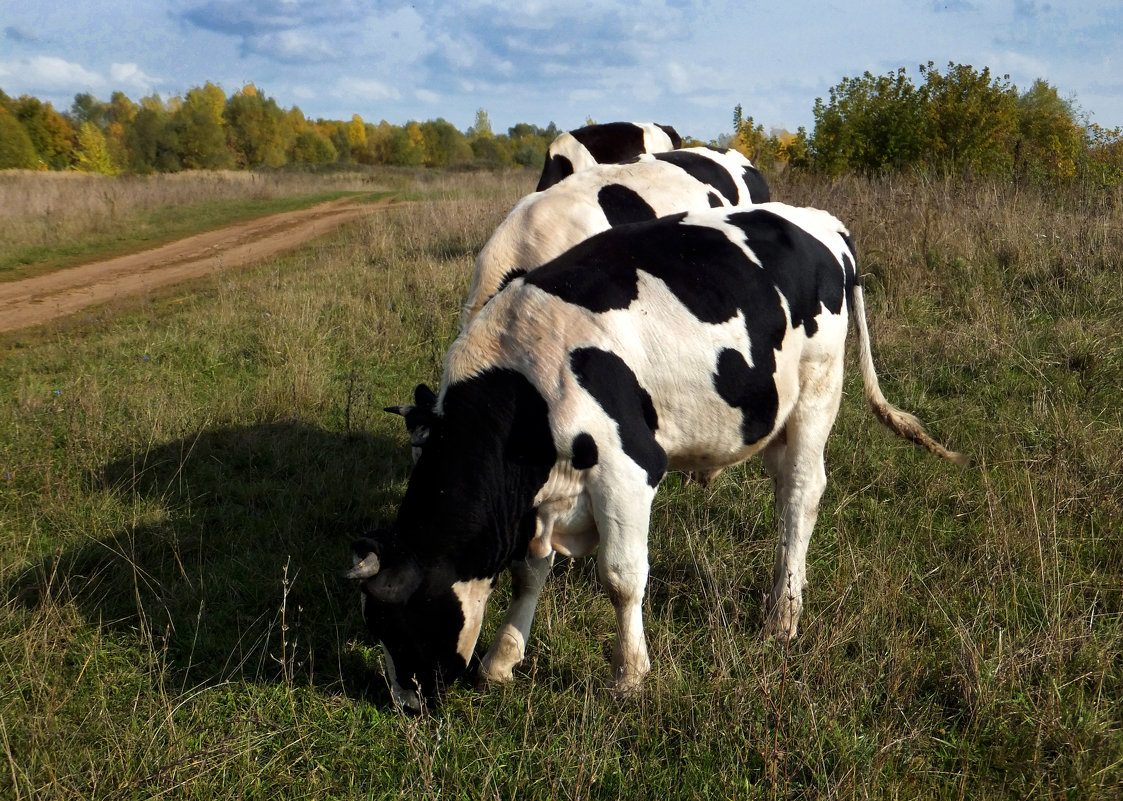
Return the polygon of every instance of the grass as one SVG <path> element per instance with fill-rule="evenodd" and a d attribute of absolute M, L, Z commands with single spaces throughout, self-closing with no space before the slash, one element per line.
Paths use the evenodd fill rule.
<path fill-rule="evenodd" d="M 353 587 L 340 579 L 351 537 L 373 523 L 391 519 L 411 466 L 402 424 L 380 407 L 407 400 L 415 382 L 436 382 L 478 249 L 534 177 L 480 174 L 435 177 L 413 190 L 422 201 L 389 209 L 292 254 L 130 304 L 5 338 L 0 372 L 0 798 L 273 798 L 1116 798 L 1123 779 L 1123 296 L 1123 229 L 1119 196 L 1045 195 L 1001 186 L 917 180 L 777 180 L 775 197 L 829 208 L 850 223 L 866 282 L 875 355 L 885 394 L 974 461 L 959 470 L 887 435 L 864 409 L 855 368 L 828 451 L 829 483 L 811 547 L 803 633 L 788 649 L 760 640 L 761 606 L 775 547 L 769 483 L 756 463 L 729 470 L 707 489 L 668 476 L 652 511 L 652 573 L 645 612 L 654 671 L 640 697 L 618 704 L 605 691 L 614 618 L 589 560 L 561 561 L 548 584 L 519 681 L 501 688 L 455 687 L 437 713 L 411 719 L 390 709 L 377 650 L 363 633 Z M 485 639 L 501 617 L 503 587 L 485 621 Z"/>

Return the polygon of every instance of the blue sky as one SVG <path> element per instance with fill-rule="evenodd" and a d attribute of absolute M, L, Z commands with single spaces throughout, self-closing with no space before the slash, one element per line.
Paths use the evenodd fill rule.
<path fill-rule="evenodd" d="M 476 109 L 485 108 L 497 133 L 520 121 L 571 129 L 592 120 L 650 120 L 672 124 L 682 133 L 709 140 L 732 129 L 732 108 L 738 103 L 765 128 L 813 126 L 812 104 L 844 77 L 907 68 L 917 81 L 917 65 L 931 61 L 942 69 L 950 60 L 1007 75 L 1023 90 L 1037 78 L 1046 79 L 1094 121 L 1107 127 L 1123 126 L 1123 4 L 1118 0 L 868 0 L 852 2 L 721 0 L 564 0 L 140 0 L 38 0 L 0 0 L 0 88 L 12 97 L 30 93 L 65 111 L 79 91 L 106 100 L 117 89 L 135 100 L 154 92 L 168 98 L 211 80 L 230 94 L 250 81 L 284 107 L 299 106 L 309 118 L 385 120 L 395 123 L 444 117 L 463 131 L 474 122 Z"/>

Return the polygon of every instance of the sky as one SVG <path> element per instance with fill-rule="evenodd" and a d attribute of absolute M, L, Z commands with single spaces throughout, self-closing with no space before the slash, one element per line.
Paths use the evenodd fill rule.
<path fill-rule="evenodd" d="M 592 121 L 636 120 L 671 124 L 682 134 L 709 141 L 731 131 L 734 106 L 766 129 L 814 127 L 813 103 L 846 77 L 885 74 L 904 66 L 919 84 L 918 65 L 933 62 L 941 71 L 952 61 L 1006 76 L 1023 91 L 1042 77 L 1092 121 L 1109 128 L 1123 126 L 1123 3 L 1118 0 L 870 0 L 855 2 L 724 0 L 367 0 L 0 0 L 0 89 L 12 97 L 28 94 L 68 111 L 76 93 L 88 92 L 105 101 L 117 90 L 135 100 L 156 93 L 166 99 L 212 81 L 231 95 L 249 82 L 284 108 L 299 107 L 309 119 L 404 122 L 444 118 L 464 132 L 483 108 L 497 134 L 520 122 L 570 129 Z"/>

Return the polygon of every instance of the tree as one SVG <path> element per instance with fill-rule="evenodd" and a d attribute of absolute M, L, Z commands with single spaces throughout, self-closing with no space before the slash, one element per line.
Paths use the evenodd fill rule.
<path fill-rule="evenodd" d="M 35 148 L 27 132 L 13 114 L 0 104 L 0 169 L 35 169 L 38 159 Z"/>
<path fill-rule="evenodd" d="M 92 122 L 87 121 L 82 123 L 78 131 L 75 167 L 77 171 L 96 173 L 106 175 L 115 175 L 119 170 L 112 164 L 105 136 L 99 127 Z"/>
<path fill-rule="evenodd" d="M 321 164 L 333 163 L 337 159 L 338 154 L 330 139 L 314 129 L 309 129 L 298 134 L 292 148 L 291 159 L 294 163 Z"/>
<path fill-rule="evenodd" d="M 349 144 L 349 152 L 356 161 L 363 161 L 358 155 L 366 149 L 367 141 L 366 127 L 360 115 L 356 113 L 352 117 L 351 121 L 347 124 L 346 128 L 347 140 Z"/>
<path fill-rule="evenodd" d="M 203 87 L 189 90 L 178 110 L 172 115 L 171 126 L 175 133 L 182 165 L 189 169 L 225 169 L 234 166 L 234 159 L 227 147 L 225 124 L 223 113 L 225 106 L 225 95 L 221 88 L 209 82 Z"/>
<path fill-rule="evenodd" d="M 272 98 L 264 98 L 252 84 L 248 84 L 242 91 L 234 94 L 225 105 L 224 116 L 225 123 L 229 126 L 230 140 L 238 166 L 251 168 L 280 166 L 286 162 L 285 153 L 297 135 L 291 129 L 284 113 Z"/>
<path fill-rule="evenodd" d="M 1016 139 L 1013 156 L 1015 176 L 1019 176 L 1035 169 L 1046 177 L 1065 180 L 1073 178 L 1077 171 L 1077 165 L 1086 148 L 1086 128 L 1078 123 L 1071 103 L 1060 98 L 1056 89 L 1043 80 L 1037 79 L 1030 89 L 1017 98 L 1016 109 L 1017 116 Z"/>
<path fill-rule="evenodd" d="M 470 140 L 476 138 L 489 138 L 494 136 L 488 113 L 485 109 L 479 108 L 476 112 L 474 125 L 469 128 L 467 132 L 467 136 Z"/>
<path fill-rule="evenodd" d="M 1017 127 L 1017 90 L 1009 81 L 1009 76 L 992 79 L 988 67 L 979 72 L 969 65 L 948 64 L 946 73 L 942 74 L 930 63 L 919 68 L 926 81 L 922 92 L 930 151 L 925 160 L 941 169 L 961 173 L 985 173 L 1008 172 L 1013 166 L 1013 142 Z"/>
<path fill-rule="evenodd" d="M 69 164 L 75 144 L 75 131 L 71 124 L 48 103 L 43 103 L 37 99 L 29 96 L 23 96 L 12 104 L 12 110 L 31 140 L 39 161 L 46 167 L 53 169 L 65 169 Z"/>
<path fill-rule="evenodd" d="M 838 174 L 847 170 L 874 172 L 900 168 L 917 163 L 928 147 L 928 130 L 923 113 L 924 99 L 908 77 L 903 67 L 885 76 L 874 76 L 868 71 L 858 78 L 846 78 L 830 89 L 828 103 L 817 97 L 814 107 L 815 128 L 808 142 L 812 162 L 815 167 L 830 174 Z"/>
<path fill-rule="evenodd" d="M 70 110 L 76 129 L 80 127 L 82 123 L 89 122 L 103 129 L 107 123 L 107 109 L 105 105 L 97 100 L 91 93 L 79 93 L 75 97 Z"/>

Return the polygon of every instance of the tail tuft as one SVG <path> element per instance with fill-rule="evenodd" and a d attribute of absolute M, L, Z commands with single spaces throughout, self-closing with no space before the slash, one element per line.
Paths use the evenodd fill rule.
<path fill-rule="evenodd" d="M 970 461 L 965 455 L 949 450 L 934 440 L 924 429 L 920 421 L 913 415 L 903 411 L 890 404 L 881 392 L 873 362 L 864 304 L 864 298 L 861 285 L 853 287 L 852 308 L 858 331 L 859 347 L 859 359 L 867 400 L 877 419 L 894 433 L 923 447 L 930 452 L 961 466 L 967 465 Z"/>

